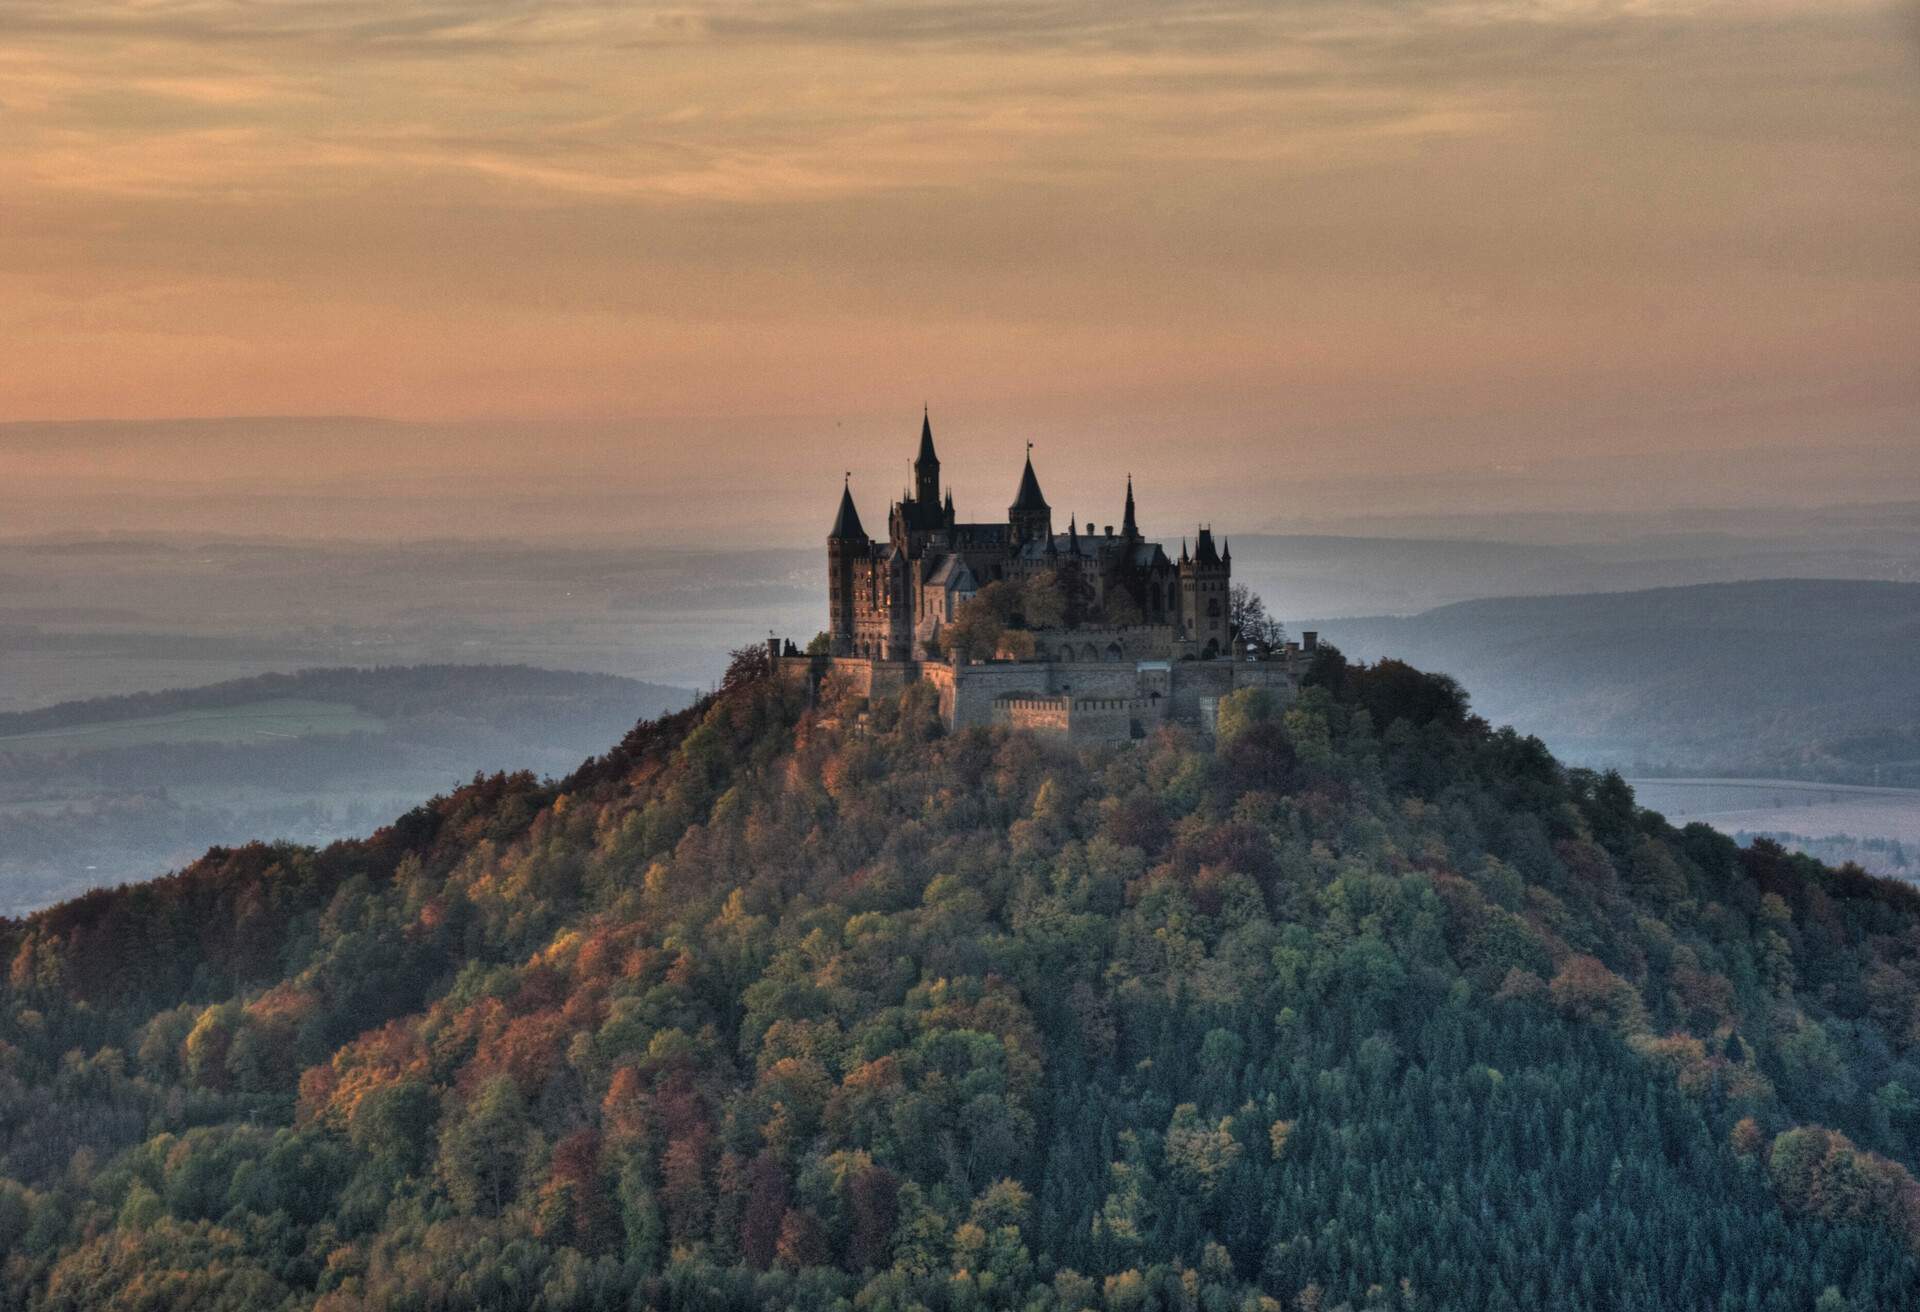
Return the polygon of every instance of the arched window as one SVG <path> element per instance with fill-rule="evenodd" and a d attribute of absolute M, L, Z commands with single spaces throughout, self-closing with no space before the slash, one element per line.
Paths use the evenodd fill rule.
<path fill-rule="evenodd" d="M 1071 663 L 1074 658 L 1073 651 L 1070 645 L 1064 645 L 1059 649 L 1058 656 L 1058 660 L 1064 663 Z"/>
<path fill-rule="evenodd" d="M 1090 663 L 1096 662 L 1100 659 L 1098 651 L 1093 644 L 1089 643 L 1083 647 L 1081 655 L 1083 660 Z"/>
<path fill-rule="evenodd" d="M 1217 657 L 1219 653 L 1219 647 L 1217 639 L 1210 639 L 1205 648 L 1203 654 L 1203 659 L 1213 659 Z"/>
<path fill-rule="evenodd" d="M 1116 641 L 1109 644 L 1106 650 L 1105 659 L 1109 662 L 1119 662 L 1122 658 L 1122 648 Z"/>

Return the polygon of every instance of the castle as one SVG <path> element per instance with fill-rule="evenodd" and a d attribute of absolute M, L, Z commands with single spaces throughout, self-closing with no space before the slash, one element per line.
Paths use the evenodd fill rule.
<path fill-rule="evenodd" d="M 772 640 L 778 670 L 815 688 L 836 672 L 868 697 L 920 679 L 935 685 L 948 727 L 997 722 L 1088 742 L 1127 740 L 1171 719 L 1210 729 L 1219 698 L 1238 687 L 1259 686 L 1291 698 L 1313 641 L 1268 649 L 1232 630 L 1231 549 L 1204 526 L 1176 560 L 1139 530 L 1131 477 L 1127 480 L 1120 526 L 1070 523 L 1059 534 L 1033 465 L 1031 447 L 1005 521 L 960 523 L 950 490 L 944 493 L 930 420 L 924 413 L 911 484 L 889 508 L 885 539 L 868 537 L 854 502 L 849 474 L 827 541 L 829 628 L 805 653 Z"/>

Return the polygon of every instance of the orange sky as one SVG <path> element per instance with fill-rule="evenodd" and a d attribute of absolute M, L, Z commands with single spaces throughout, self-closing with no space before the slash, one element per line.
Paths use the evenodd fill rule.
<path fill-rule="evenodd" d="M 668 461 L 695 420 L 736 460 L 776 459 L 767 437 L 787 420 L 827 450 L 838 420 L 910 425 L 922 399 L 1011 450 L 1023 435 L 1110 435 L 1115 460 L 1178 475 L 1167 444 L 1208 441 L 1274 479 L 1755 444 L 1844 448 L 1912 439 L 1920 405 L 1920 31 L 1912 6 L 1835 0 L 1217 0 L 880 0 L 852 3 L 428 0 L 0 0 L 0 420 L 339 413 L 421 420 L 527 420 L 526 456 L 570 459 L 569 431 L 620 421 L 639 454 Z M 212 447 L 175 453 L 169 475 L 220 472 Z M 883 503 L 892 450 L 853 453 Z M 0 470 L 42 467 L 0 440 Z"/>

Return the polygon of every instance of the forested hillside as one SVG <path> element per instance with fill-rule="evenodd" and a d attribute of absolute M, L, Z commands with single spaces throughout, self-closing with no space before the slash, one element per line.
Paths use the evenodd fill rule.
<path fill-rule="evenodd" d="M 1539 735 L 1564 757 L 1643 770 L 1714 775 L 1757 774 L 1872 784 L 1920 784 L 1920 583 L 1780 579 L 1624 592 L 1501 598 L 1460 603 L 1408 617 L 1323 621 L 1316 626 L 1356 658 L 1395 657 L 1458 677 L 1489 717 Z"/>
<path fill-rule="evenodd" d="M 8 973 L 0 1021 L 0 1303 L 30 1308 L 615 1309 L 1336 1309 L 1885 1309 L 1920 1300 L 1919 893 L 1639 812 L 1618 778 L 1562 769 L 1539 743 L 1472 719 L 1456 686 L 1393 663 L 1356 667 L 1327 651 L 1293 708 L 1242 693 L 1223 706 L 1218 745 L 1172 729 L 1134 748 L 1081 753 L 1023 733 L 943 733 L 925 697 L 809 709 L 743 653 L 716 699 L 650 724 L 560 784 L 498 775 L 431 803 L 363 842 L 216 850 L 179 875 L 0 924 Z"/>

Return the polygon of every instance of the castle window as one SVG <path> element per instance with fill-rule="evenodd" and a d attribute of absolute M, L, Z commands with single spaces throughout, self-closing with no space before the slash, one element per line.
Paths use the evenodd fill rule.
<path fill-rule="evenodd" d="M 1221 604 L 1216 596 L 1208 602 L 1208 614 L 1209 618 L 1218 619 L 1221 615 Z"/>

